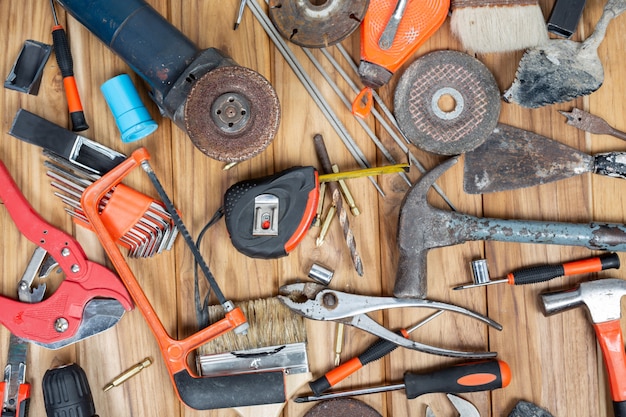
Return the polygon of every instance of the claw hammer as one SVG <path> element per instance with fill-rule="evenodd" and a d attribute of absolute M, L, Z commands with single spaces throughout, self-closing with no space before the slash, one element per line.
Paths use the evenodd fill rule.
<path fill-rule="evenodd" d="M 586 306 L 604 357 L 604 361 L 608 376 L 615 417 L 626 417 L 626 357 L 623 338 L 620 325 L 621 311 L 621 299 L 626 293 L 626 281 L 614 278 L 610 278 L 587 282 L 583 282 L 577 287 L 569 290 L 547 293 L 541 295 L 545 315 L 553 314 L 582 305 Z"/>

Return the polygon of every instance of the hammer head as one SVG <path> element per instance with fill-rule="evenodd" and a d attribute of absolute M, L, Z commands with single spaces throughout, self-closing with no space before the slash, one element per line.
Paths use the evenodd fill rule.
<path fill-rule="evenodd" d="M 453 212 L 441 210 L 431 206 L 427 201 L 427 193 L 438 178 L 459 160 L 455 157 L 449 159 L 428 172 L 407 192 L 400 209 L 397 240 L 399 251 L 398 269 L 393 293 L 396 297 L 405 298 L 426 298 L 427 284 L 427 273 L 426 264 L 428 249 L 459 244 L 466 240 L 455 229 L 457 223 L 452 221 Z"/>
<path fill-rule="evenodd" d="M 622 296 L 626 295 L 626 281 L 615 278 L 610 278 L 588 282 L 583 282 L 577 287 L 570 290 L 542 294 L 541 297 L 545 314 L 548 315 L 556 313 L 582 305 L 586 306 L 588 312 L 591 318 L 592 323 L 597 324 L 619 319 L 621 316 L 621 300 Z"/>

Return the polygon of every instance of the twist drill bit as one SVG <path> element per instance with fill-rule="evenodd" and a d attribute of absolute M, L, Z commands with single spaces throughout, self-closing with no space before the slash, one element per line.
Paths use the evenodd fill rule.
<path fill-rule="evenodd" d="M 329 182 L 328 186 L 331 192 L 332 200 L 335 207 L 346 243 L 349 249 L 352 260 L 359 277 L 363 275 L 363 267 L 361 258 L 357 251 L 355 239 L 349 224 L 347 213 L 342 203 L 341 192 L 336 182 Z M 319 133 L 314 136 L 314 146 L 323 171 L 327 174 L 332 172 L 332 166 L 323 138 Z"/>

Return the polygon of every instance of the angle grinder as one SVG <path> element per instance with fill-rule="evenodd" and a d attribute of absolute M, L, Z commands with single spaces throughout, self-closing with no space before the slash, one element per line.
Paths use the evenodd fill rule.
<path fill-rule="evenodd" d="M 267 80 L 257 72 L 237 65 L 234 60 L 215 48 L 199 49 L 196 45 L 143 0 L 59 0 L 60 4 L 76 19 L 125 61 L 151 87 L 150 95 L 162 114 L 186 132 L 195 146 L 209 157 L 226 162 L 240 162 L 261 153 L 272 141 L 277 131 L 280 117 L 280 108 L 276 92 Z"/>

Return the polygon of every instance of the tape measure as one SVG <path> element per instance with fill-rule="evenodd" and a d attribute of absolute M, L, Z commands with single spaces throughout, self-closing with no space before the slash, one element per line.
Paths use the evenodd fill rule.
<path fill-rule="evenodd" d="M 224 216 L 227 229 L 234 247 L 240 252 L 253 258 L 274 259 L 288 255 L 302 240 L 310 228 L 315 217 L 319 194 L 318 174 L 314 167 L 294 167 L 270 176 L 236 183 L 226 191 L 224 199 Z"/>

